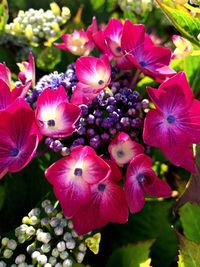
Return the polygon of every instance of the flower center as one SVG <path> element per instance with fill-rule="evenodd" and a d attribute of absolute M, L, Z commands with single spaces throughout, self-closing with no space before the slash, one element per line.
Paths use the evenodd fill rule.
<path fill-rule="evenodd" d="M 99 80 L 98 83 L 99 85 L 103 85 L 104 83 L 104 81 L 103 80 Z"/>
<path fill-rule="evenodd" d="M 145 177 L 144 174 L 138 174 L 136 177 L 137 181 L 140 183 L 144 182 L 145 181 Z"/>
<path fill-rule="evenodd" d="M 169 115 L 167 118 L 168 123 L 172 124 L 173 123 L 175 122 L 175 117 L 173 115 Z"/>
<path fill-rule="evenodd" d="M 115 49 L 117 53 L 120 53 L 122 51 L 120 46 L 117 46 L 119 47 L 115 47 L 117 48 Z"/>
<path fill-rule="evenodd" d="M 98 185 L 98 189 L 101 193 L 102 192 L 105 190 L 106 186 L 105 184 L 101 183 L 99 184 Z"/>
<path fill-rule="evenodd" d="M 75 168 L 74 173 L 75 176 L 81 176 L 82 174 L 82 169 L 80 168 Z"/>
<path fill-rule="evenodd" d="M 13 148 L 12 150 L 11 148 L 10 154 L 12 157 L 16 157 L 19 153 L 19 149 L 15 148 Z"/>
<path fill-rule="evenodd" d="M 50 126 L 50 127 L 55 126 L 55 120 L 51 119 L 47 121 L 47 125 Z"/>
<path fill-rule="evenodd" d="M 117 156 L 120 158 L 122 158 L 124 156 L 124 152 L 122 150 L 118 150 L 117 152 Z"/>
<path fill-rule="evenodd" d="M 140 62 L 139 62 L 142 67 L 145 67 L 147 65 L 146 62 L 142 61 Z"/>

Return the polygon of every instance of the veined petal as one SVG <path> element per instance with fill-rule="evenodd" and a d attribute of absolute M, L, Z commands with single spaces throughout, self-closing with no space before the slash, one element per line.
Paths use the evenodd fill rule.
<path fill-rule="evenodd" d="M 6 108 L 6 107 L 10 105 L 11 101 L 11 94 L 10 89 L 6 83 L 5 84 L 4 80 L 0 79 L 0 110 L 2 110 Z"/>
<path fill-rule="evenodd" d="M 107 178 L 97 184 L 91 186 L 92 197 L 90 202 L 80 210 L 73 216 L 73 222 L 76 232 L 80 235 L 104 226 L 109 222 L 125 223 L 128 219 L 128 209 L 125 197 L 124 192 L 119 186 L 114 183 L 108 178 Z"/>
<path fill-rule="evenodd" d="M 133 24 L 131 21 L 127 20 L 126 19 L 123 29 L 121 42 L 122 50 L 123 52 L 128 55 L 134 55 L 132 56 L 136 57 L 140 56 L 143 53 L 144 47 L 145 30 L 144 25 L 140 24 Z"/>

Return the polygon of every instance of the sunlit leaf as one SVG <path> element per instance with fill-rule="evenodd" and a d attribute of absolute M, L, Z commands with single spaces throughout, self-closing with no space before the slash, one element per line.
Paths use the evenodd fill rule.
<path fill-rule="evenodd" d="M 200 259 L 200 244 L 198 244 L 185 238 L 185 237 L 179 234 L 178 233 L 178 238 L 180 243 L 180 247 L 179 256 L 178 267 L 199 267 Z"/>
<path fill-rule="evenodd" d="M 196 95 L 200 92 L 200 78 L 199 80 L 200 74 L 200 55 L 194 56 L 190 55 L 184 59 L 184 70 L 186 74 L 189 81 L 191 87 Z"/>
<path fill-rule="evenodd" d="M 7 0 L 0 0 L 0 34 L 3 31 L 8 19 L 8 9 Z"/>
<path fill-rule="evenodd" d="M 196 205 L 197 204 L 186 203 L 185 205 L 180 208 L 179 213 L 181 222 L 183 227 L 184 235 L 190 240 L 200 243 L 200 206 Z"/>
<path fill-rule="evenodd" d="M 136 244 L 131 245 L 117 249 L 111 256 L 106 266 L 107 267 L 150 267 L 150 263 L 151 261 L 149 258 L 150 248 L 152 245 L 154 241 L 150 240 L 148 241 L 140 242 Z"/>
<path fill-rule="evenodd" d="M 199 33 L 200 25 L 200 21 L 198 17 L 194 17 L 183 5 L 177 4 L 176 4 L 170 0 L 164 0 L 166 1 L 160 0 L 156 0 L 156 1 L 162 10 L 171 22 L 176 28 L 179 32 L 183 34 L 186 38 L 196 45 L 200 46 L 200 43 L 197 37 Z"/>
<path fill-rule="evenodd" d="M 45 70 L 52 71 L 57 64 L 61 61 L 61 51 L 55 47 L 47 47 L 37 56 L 36 61 L 36 63 L 37 67 L 43 70 Z"/>

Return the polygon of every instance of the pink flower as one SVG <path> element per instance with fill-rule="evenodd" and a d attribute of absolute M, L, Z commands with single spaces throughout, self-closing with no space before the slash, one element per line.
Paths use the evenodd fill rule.
<path fill-rule="evenodd" d="M 122 42 L 122 50 L 133 65 L 138 68 L 147 75 L 153 78 L 159 82 L 161 82 L 167 78 L 175 74 L 175 71 L 169 68 L 169 65 L 171 57 L 171 53 L 170 49 L 159 46 L 154 45 L 152 41 L 149 36 L 145 32 L 144 25 L 140 24 L 134 24 L 128 20 L 126 20 L 124 26 L 123 30 L 121 44 Z"/>
<path fill-rule="evenodd" d="M 89 55 L 89 53 L 93 50 L 94 46 L 93 42 L 92 41 L 85 30 L 81 29 L 80 31 L 75 30 L 72 34 L 65 34 L 61 35 L 61 37 L 64 42 L 65 43 L 55 43 L 54 45 L 59 48 L 63 50 L 65 50 L 71 52 L 72 54 L 81 56 L 82 55 Z"/>
<path fill-rule="evenodd" d="M 14 101 L 17 98 L 23 98 L 30 87 L 31 83 L 29 82 L 24 86 L 20 86 L 16 87 L 12 90 L 10 89 L 8 85 L 5 81 L 5 80 L 0 79 L 0 111 L 5 109 L 9 107 Z"/>
<path fill-rule="evenodd" d="M 11 73 L 8 67 L 4 64 L 0 63 L 0 79 L 4 81 L 7 85 L 9 87 L 11 87 L 12 86 Z"/>
<path fill-rule="evenodd" d="M 126 177 L 124 187 L 126 198 L 131 212 L 134 213 L 139 212 L 143 208 L 145 201 L 144 193 L 145 193 L 151 196 L 164 197 L 170 197 L 171 193 L 171 189 L 166 182 L 158 178 L 155 173 L 152 169 L 152 161 L 150 157 L 144 154 L 140 154 L 133 158 L 129 165 L 127 169 Z"/>
<path fill-rule="evenodd" d="M 125 198 L 125 194 L 122 188 L 118 186 L 118 182 L 122 179 L 122 175 L 120 170 L 117 166 L 114 161 L 110 160 L 105 160 L 109 165 L 112 171 L 104 179 L 95 184 L 91 185 L 91 200 L 76 213 L 72 218 L 73 222 L 76 232 L 80 235 L 84 234 L 88 232 L 104 226 L 105 225 L 110 222 L 125 223 L 128 219 L 128 208 L 127 203 Z"/>
<path fill-rule="evenodd" d="M 21 99 L 17 99 L 13 104 L 12 107 L 4 111 L 0 112 L 0 133 L 1 137 L 0 142 L 0 179 L 8 172 L 17 172 L 24 168 L 30 161 L 34 155 L 38 145 L 39 141 L 39 137 L 35 123 L 34 111 L 28 106 L 25 101 Z"/>
<path fill-rule="evenodd" d="M 63 210 L 65 216 L 69 217 L 74 216 L 75 213 L 80 211 L 84 205 L 87 205 L 91 200 L 92 195 L 91 192 L 91 186 L 98 183 L 102 180 L 108 175 L 110 171 L 110 167 L 104 160 L 97 156 L 96 152 L 92 148 L 88 146 L 78 146 L 71 151 L 70 155 L 59 160 L 52 165 L 46 170 L 45 174 L 49 182 L 54 186 L 54 190 L 55 194 L 59 201 Z"/>
<path fill-rule="evenodd" d="M 194 161 L 191 148 L 192 143 L 200 143 L 200 102 L 194 99 L 193 93 L 188 83 L 184 72 L 180 72 L 175 76 L 169 79 L 160 86 L 158 90 L 150 87 L 147 89 L 148 93 L 156 108 L 149 111 L 146 117 L 144 125 L 144 131 L 143 135 L 144 141 L 147 145 L 158 147 L 175 165 L 184 167 L 192 172 L 195 172 Z"/>
<path fill-rule="evenodd" d="M 119 166 L 123 167 L 123 165 L 129 163 L 132 159 L 135 156 L 144 152 L 144 148 L 139 144 L 136 142 L 132 141 L 129 135 L 123 132 L 119 132 L 116 136 L 111 142 L 108 148 L 109 154 L 110 152 L 111 157 L 117 164 Z"/>
<path fill-rule="evenodd" d="M 52 90 L 48 88 L 45 89 L 38 98 L 36 112 L 36 121 L 39 128 L 41 132 L 41 134 L 52 137 L 65 137 L 69 136 L 74 132 L 75 128 L 75 122 L 79 119 L 81 112 L 80 108 L 68 102 L 68 98 L 63 86 L 61 86 L 56 90 Z"/>
<path fill-rule="evenodd" d="M 72 97 L 71 102 L 75 104 L 86 104 L 94 99 L 97 94 L 109 85 L 111 76 L 111 67 L 109 62 L 107 56 L 103 56 L 102 58 L 97 58 L 90 56 L 86 56 L 84 57 L 80 57 L 76 62 L 76 71 L 77 77 L 79 81 L 73 93 Z"/>
<path fill-rule="evenodd" d="M 29 54 L 28 62 L 26 61 L 24 61 L 21 63 L 16 64 L 19 66 L 20 70 L 19 75 L 18 73 L 18 78 L 25 84 L 30 81 L 32 82 L 32 86 L 36 85 L 35 84 L 35 63 L 34 58 L 31 52 Z"/>

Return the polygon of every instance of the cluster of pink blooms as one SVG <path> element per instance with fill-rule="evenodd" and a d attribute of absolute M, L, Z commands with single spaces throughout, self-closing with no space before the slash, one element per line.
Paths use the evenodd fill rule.
<path fill-rule="evenodd" d="M 144 122 L 143 137 L 144 144 L 159 148 L 174 165 L 180 166 L 190 171 L 195 172 L 192 144 L 200 142 L 200 102 L 196 100 L 183 72 L 177 73 L 169 67 L 172 52 L 167 48 L 155 45 L 145 30 L 143 25 L 137 25 L 127 20 L 123 23 L 116 19 L 111 19 L 105 28 L 99 29 L 95 19 L 86 31 L 82 30 L 69 34 L 61 35 L 64 43 L 55 45 L 76 55 L 84 55 L 77 59 L 75 68 L 78 81 L 70 100 L 62 84 L 56 89 L 45 88 L 37 99 L 36 108 L 31 108 L 24 98 L 32 87 L 34 91 L 35 75 L 34 59 L 31 53 L 29 57 L 29 62 L 24 62 L 20 65 L 23 69 L 19 74 L 20 85 L 13 86 L 10 70 L 4 64 L 0 64 L 0 179 L 8 172 L 17 172 L 26 166 L 35 155 L 38 145 L 42 140 L 43 136 L 54 138 L 69 138 L 75 132 L 75 125 L 81 115 L 80 105 L 90 103 L 103 90 L 109 90 L 109 84 L 111 80 L 111 63 L 123 70 L 131 70 L 136 69 L 163 84 L 157 89 L 148 87 L 147 92 L 155 108 L 148 111 Z M 161 197 L 171 197 L 171 189 L 165 181 L 157 177 L 152 167 L 152 159 L 144 153 L 144 146 L 135 141 L 126 133 L 121 131 L 117 133 L 105 149 L 110 158 L 97 154 L 95 150 L 89 146 L 78 146 L 72 149 L 69 155 L 61 158 L 48 168 L 45 173 L 46 178 L 53 186 L 54 192 L 60 203 L 65 216 L 71 217 L 78 234 L 82 234 L 103 226 L 110 222 L 125 223 L 128 219 L 129 209 L 132 214 L 138 212 L 143 208 L 145 201 L 145 195 Z M 97 58 L 88 55 L 95 46 L 101 53 L 101 57 Z"/>

